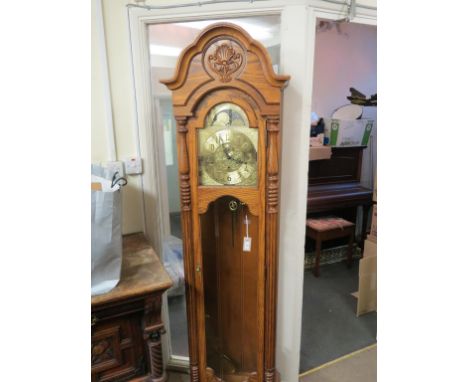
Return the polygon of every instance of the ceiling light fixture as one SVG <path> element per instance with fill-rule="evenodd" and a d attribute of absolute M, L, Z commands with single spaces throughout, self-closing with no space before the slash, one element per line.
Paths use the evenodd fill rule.
<path fill-rule="evenodd" d="M 178 57 L 182 50 L 182 48 L 167 46 L 151 44 L 150 47 L 150 51 L 151 55 L 165 56 Z"/>

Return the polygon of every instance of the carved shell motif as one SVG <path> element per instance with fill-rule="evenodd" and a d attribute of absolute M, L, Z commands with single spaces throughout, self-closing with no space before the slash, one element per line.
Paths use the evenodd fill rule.
<path fill-rule="evenodd" d="M 242 65 L 243 61 L 243 57 L 242 53 L 237 52 L 233 46 L 226 43 L 224 43 L 217 47 L 214 53 L 209 55 L 208 60 L 210 66 L 213 71 L 217 73 L 220 77 L 220 82 L 228 82 L 232 79 L 231 75 L 237 71 Z"/>

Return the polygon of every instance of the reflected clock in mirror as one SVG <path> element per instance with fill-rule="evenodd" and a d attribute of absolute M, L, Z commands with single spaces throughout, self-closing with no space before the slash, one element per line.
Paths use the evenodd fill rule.
<path fill-rule="evenodd" d="M 258 149 L 258 129 L 249 127 L 248 119 L 244 111 L 237 105 L 230 103 L 223 103 L 215 106 L 207 115 L 204 128 L 198 130 L 198 159 L 200 184 L 211 186 L 225 185 L 234 186 L 256 186 L 258 181 L 257 153 Z"/>

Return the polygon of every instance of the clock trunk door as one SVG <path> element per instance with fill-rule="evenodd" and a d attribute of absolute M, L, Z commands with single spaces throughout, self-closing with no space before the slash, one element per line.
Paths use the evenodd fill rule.
<path fill-rule="evenodd" d="M 258 354 L 261 329 L 258 308 L 258 283 L 259 265 L 258 236 L 259 224 L 257 217 L 249 213 L 247 206 L 234 197 L 224 196 L 211 203 L 206 213 L 200 215 L 203 271 L 204 310 L 206 369 L 207 380 L 220 378 L 224 381 L 245 381 L 257 379 L 258 365 Z M 244 246 L 244 237 L 248 237 L 252 240 L 250 250 Z"/>

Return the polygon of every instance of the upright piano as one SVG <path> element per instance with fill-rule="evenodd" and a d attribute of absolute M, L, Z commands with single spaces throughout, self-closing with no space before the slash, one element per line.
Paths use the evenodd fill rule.
<path fill-rule="evenodd" d="M 366 237 L 366 229 L 369 210 L 372 205 L 372 190 L 364 187 L 360 185 L 361 177 L 361 171 L 363 151 L 367 146 L 358 146 L 354 147 L 332 147 L 332 154 L 330 159 L 309 161 L 308 190 L 307 211 L 308 215 L 323 213 L 335 214 L 339 216 L 341 211 L 353 209 L 356 211 L 358 206 L 363 206 L 363 214 L 360 243 L 361 247 Z M 354 218 L 356 219 L 358 213 L 354 212 Z"/>

